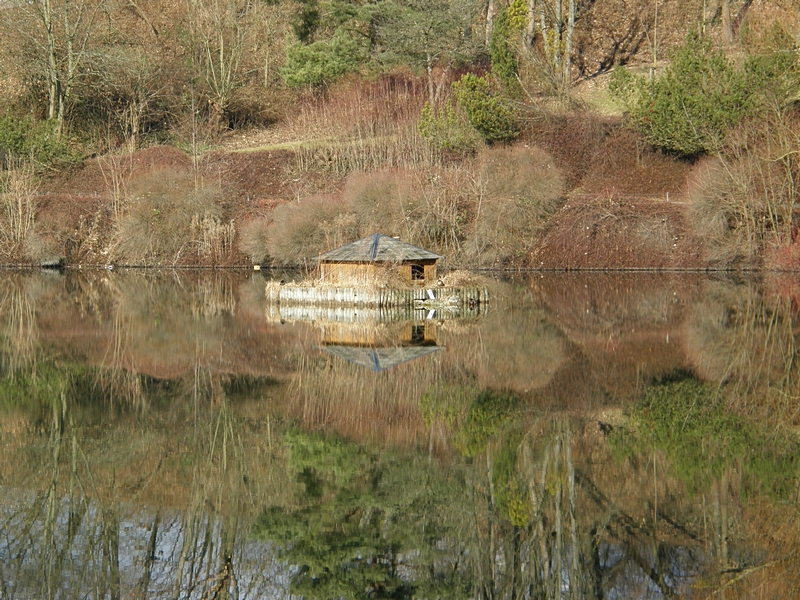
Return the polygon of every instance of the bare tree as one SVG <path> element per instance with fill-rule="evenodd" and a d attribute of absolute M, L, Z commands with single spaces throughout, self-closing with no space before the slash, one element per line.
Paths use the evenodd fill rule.
<path fill-rule="evenodd" d="M 212 120 L 220 121 L 223 117 L 234 92 L 242 84 L 243 76 L 241 67 L 246 47 L 246 42 L 254 28 L 252 3 L 247 0 L 187 0 L 187 11 L 193 60 L 208 89 L 208 99 Z"/>
<path fill-rule="evenodd" d="M 90 55 L 90 42 L 97 25 L 97 15 L 104 6 L 104 0 L 37 0 L 19 5 L 16 10 L 20 11 L 16 29 L 35 49 L 40 70 L 45 74 L 48 92 L 48 102 L 47 117 L 57 121 L 57 136 L 61 135 L 68 111 L 68 107 L 74 88 L 80 77 L 86 73 Z"/>
<path fill-rule="evenodd" d="M 573 39 L 576 17 L 576 0 L 538 0 L 539 23 L 547 65 L 552 74 L 557 88 L 560 92 L 564 92 L 570 87 L 571 81 L 572 52 Z M 533 19 L 533 9 L 528 12 Z"/>

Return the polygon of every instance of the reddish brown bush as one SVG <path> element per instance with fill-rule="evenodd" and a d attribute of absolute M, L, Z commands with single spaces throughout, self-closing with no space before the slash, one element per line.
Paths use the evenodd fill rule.
<path fill-rule="evenodd" d="M 482 265 L 498 265 L 512 260 L 524 259 L 549 218 L 560 206 L 563 200 L 564 182 L 550 155 L 540 148 L 519 145 L 514 147 L 487 149 L 480 158 L 479 173 L 481 186 L 472 229 L 466 245 L 468 258 Z"/>
<path fill-rule="evenodd" d="M 308 264 L 314 257 L 327 250 L 357 239 L 358 231 L 355 218 L 344 210 L 344 204 L 341 198 L 330 196 L 312 196 L 297 202 L 286 203 L 277 207 L 273 212 L 273 222 L 267 230 L 267 246 L 273 262 L 277 264 L 288 265 Z"/>

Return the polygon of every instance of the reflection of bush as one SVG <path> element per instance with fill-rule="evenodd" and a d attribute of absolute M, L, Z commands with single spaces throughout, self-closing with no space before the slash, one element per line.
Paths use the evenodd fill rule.
<path fill-rule="evenodd" d="M 776 408 L 772 401 L 796 394 L 796 344 L 793 331 L 793 319 L 787 307 L 769 306 L 755 284 L 734 285 L 729 283 L 719 282 L 710 284 L 702 301 L 695 304 L 687 329 L 688 353 L 694 369 L 702 378 L 728 383 L 735 395 L 730 398 L 740 407 L 748 406 L 755 408 L 770 406 Z"/>
<path fill-rule="evenodd" d="M 479 389 L 468 386 L 464 386 L 443 382 L 439 382 L 424 393 L 420 401 L 420 407 L 425 424 L 429 427 L 437 420 L 443 420 L 448 427 L 452 427 L 467 409 L 472 401 L 478 394 Z"/>
<path fill-rule="evenodd" d="M 691 489 L 698 492 L 707 489 L 713 480 L 718 479 L 735 467 L 741 468 L 745 493 L 765 493 L 782 499 L 795 490 L 800 471 L 800 446 L 795 440 L 782 442 L 772 433 L 755 423 L 750 423 L 727 407 L 724 397 L 725 390 L 711 384 L 703 384 L 690 377 L 653 385 L 636 406 L 626 427 L 613 433 L 612 442 L 618 452 L 650 454 L 655 449 L 665 452 L 670 459 L 677 476 L 685 481 Z"/>
<path fill-rule="evenodd" d="M 511 393 L 488 390 L 484 390 L 476 398 L 469 410 L 457 438 L 457 444 L 462 452 L 467 456 L 475 456 L 483 452 L 491 439 L 501 433 L 514 417 L 514 410 L 518 403 L 518 398 Z"/>

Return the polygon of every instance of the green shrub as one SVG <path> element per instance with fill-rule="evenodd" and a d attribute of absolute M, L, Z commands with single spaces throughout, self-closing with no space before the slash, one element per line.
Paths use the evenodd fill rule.
<path fill-rule="evenodd" d="M 453 89 L 460 105 L 472 125 L 483 137 L 488 143 L 511 141 L 519 136 L 520 131 L 513 109 L 492 91 L 488 77 L 479 77 L 473 74 L 466 74 L 458 81 L 453 83 Z"/>
<path fill-rule="evenodd" d="M 473 153 L 482 141 L 474 128 L 459 117 L 454 108 L 448 103 L 437 116 L 427 101 L 422 109 L 418 124 L 419 133 L 432 147 L 462 155 L 467 155 Z"/>
<path fill-rule="evenodd" d="M 10 159 L 32 160 L 37 171 L 41 172 L 50 168 L 56 168 L 68 166 L 74 164 L 80 160 L 80 155 L 71 149 L 65 138 L 59 138 L 56 132 L 56 121 L 37 121 L 28 116 L 20 119 L 11 115 L 0 116 L 0 168 L 5 168 Z"/>
<path fill-rule="evenodd" d="M 490 48 L 490 53 L 492 68 L 492 74 L 502 83 L 505 93 L 513 97 L 520 96 L 521 90 L 518 73 L 519 69 L 519 62 L 512 46 L 512 37 L 516 32 L 510 21 L 515 15 L 508 15 L 515 6 L 510 6 L 505 10 L 501 11 L 493 27 Z"/>
<path fill-rule="evenodd" d="M 329 84 L 346 74 L 356 71 L 362 62 L 362 49 L 357 42 L 342 32 L 337 32 L 331 40 L 315 42 L 309 45 L 296 44 L 287 48 L 286 65 L 280 70 L 281 76 L 286 84 L 291 87 L 310 86 L 320 86 Z"/>
<path fill-rule="evenodd" d="M 748 56 L 739 67 L 728 59 L 722 51 L 712 47 L 711 42 L 694 33 L 690 35 L 686 43 L 675 52 L 671 64 L 662 75 L 651 81 L 644 77 L 635 77 L 621 68 L 615 69 L 610 84 L 610 93 L 624 104 L 633 125 L 655 146 L 689 157 L 722 149 L 731 130 L 746 118 L 767 109 L 767 100 L 777 100 L 779 104 L 796 96 L 799 82 L 797 53 L 789 49 Z"/>

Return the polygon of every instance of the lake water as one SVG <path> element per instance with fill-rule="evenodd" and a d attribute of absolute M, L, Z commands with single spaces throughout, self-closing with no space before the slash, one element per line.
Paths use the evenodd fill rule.
<path fill-rule="evenodd" d="M 798 484 L 800 480 L 799 286 L 790 277 L 740 278 L 694 274 L 529 274 L 492 282 L 490 305 L 459 313 L 378 314 L 368 311 L 301 311 L 265 305 L 262 273 L 196 271 L 0 273 L 0 598 L 434 598 L 582 598 L 743 597 L 788 598 L 800 591 Z"/>

